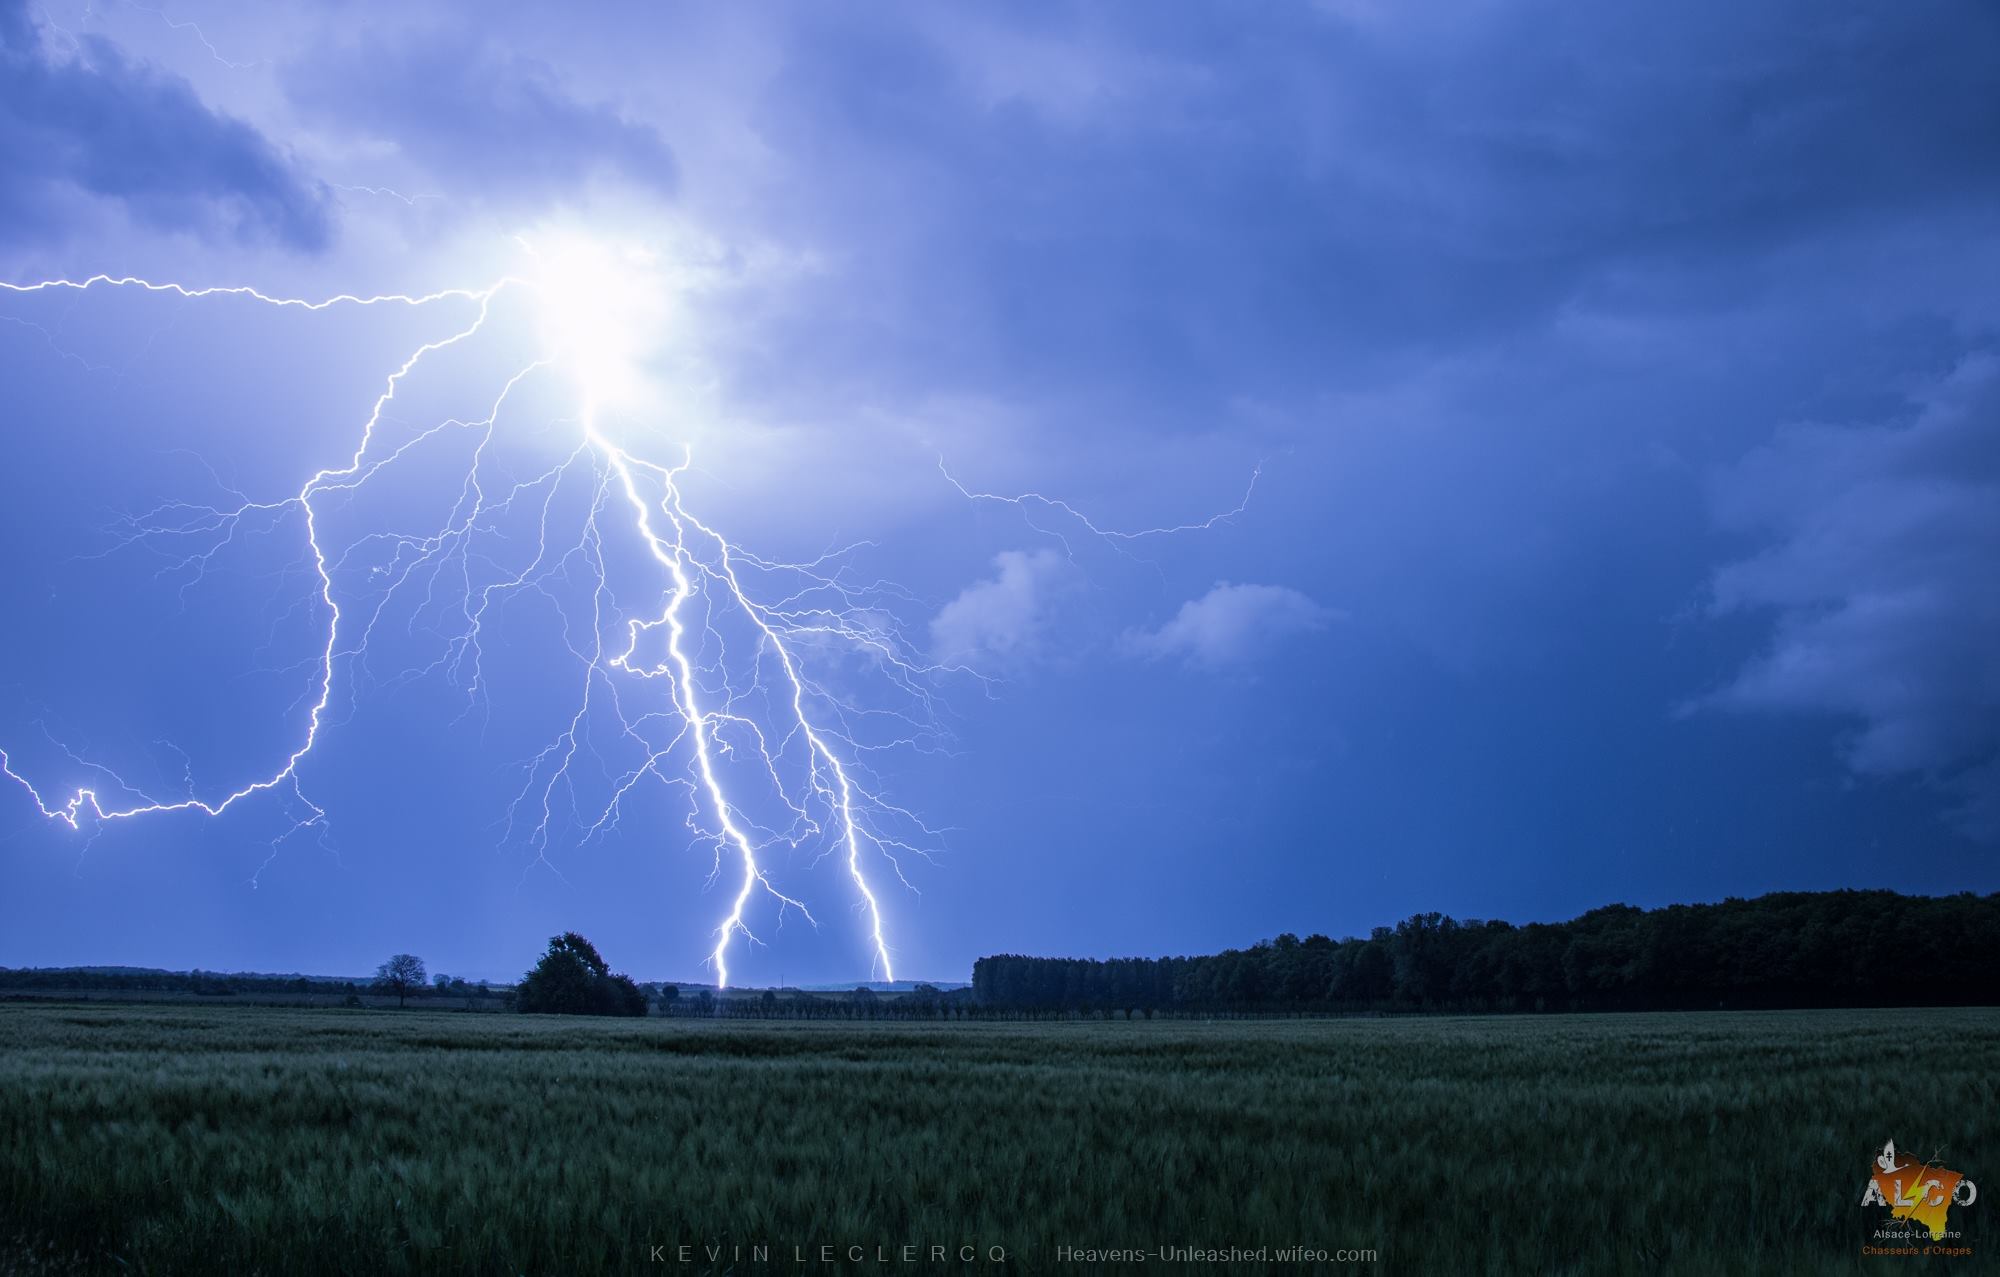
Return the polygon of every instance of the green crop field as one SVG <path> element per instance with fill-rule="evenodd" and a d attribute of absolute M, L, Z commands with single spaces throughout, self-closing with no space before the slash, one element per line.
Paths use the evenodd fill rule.
<path fill-rule="evenodd" d="M 1267 1262 L 1148 1261 L 1155 1271 L 1268 1271 L 1283 1248 L 1378 1251 L 1359 1271 L 1427 1273 L 1835 1273 L 1881 1269 L 1969 1272 L 1994 1260 L 1990 1199 L 1951 1212 L 1973 1259 L 1861 1259 L 1860 1247 L 1887 1212 L 1859 1205 L 1872 1156 L 1887 1138 L 2000 1189 L 2000 1011 L 1928 1010 L 1203 1022 L 798 1024 L 205 1007 L 0 1005 L 0 1271 L 546 1273 L 649 1271 L 1120 1271 L 1075 1252 L 1173 1247 L 1266 1249 Z"/>

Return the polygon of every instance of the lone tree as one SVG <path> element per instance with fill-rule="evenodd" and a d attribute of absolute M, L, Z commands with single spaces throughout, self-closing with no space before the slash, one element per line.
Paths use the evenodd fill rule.
<path fill-rule="evenodd" d="M 517 990 L 517 1010 L 528 1013 L 582 1014 L 642 1016 L 648 1011 L 644 994 L 627 975 L 610 973 L 608 965 L 588 939 L 569 931 L 550 940 L 547 951 L 532 970 L 525 975 Z"/>
<path fill-rule="evenodd" d="M 376 986 L 395 993 L 399 1000 L 399 1007 L 406 1005 L 407 994 L 413 989 L 419 989 L 424 986 L 426 975 L 423 961 L 413 954 L 397 954 L 379 966 L 375 980 Z"/>

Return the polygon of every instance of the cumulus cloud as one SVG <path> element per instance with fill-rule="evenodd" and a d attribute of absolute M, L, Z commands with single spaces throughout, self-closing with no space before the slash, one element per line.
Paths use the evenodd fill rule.
<path fill-rule="evenodd" d="M 931 624 L 933 651 L 938 660 L 975 665 L 1018 664 L 1038 654 L 1055 603 L 1072 570 L 1067 560 L 1050 548 L 1031 551 L 1005 551 L 994 557 L 995 576 L 970 585 L 942 608 Z"/>
<path fill-rule="evenodd" d="M 430 175 L 464 184 L 460 194 L 476 197 L 526 194 L 544 198 L 607 172 L 658 192 L 672 192 L 678 176 L 673 151 L 652 126 L 628 119 L 611 104 L 580 100 L 550 65 L 464 33 L 435 31 L 403 35 L 394 42 L 373 38 L 293 66 L 284 87 L 295 105 L 324 126 L 387 140 Z"/>
<path fill-rule="evenodd" d="M 1284 586 L 1228 583 L 1219 581 L 1207 594 L 1184 603 L 1174 618 L 1155 631 L 1134 631 L 1125 637 L 1129 650 L 1154 658 L 1178 657 L 1194 665 L 1216 668 L 1245 663 L 1284 638 L 1324 629 L 1338 614 L 1316 603 L 1301 592 Z"/>
<path fill-rule="evenodd" d="M 52 56 L 21 0 L 0 0 L 0 172 L 0 228 L 14 235 L 58 232 L 78 194 L 118 203 L 137 221 L 171 231 L 187 231 L 210 238 L 269 239 L 303 250 L 320 250 L 331 238 L 327 188 L 302 174 L 266 137 L 247 124 L 208 109 L 186 80 L 129 59 L 101 37 L 75 37 L 70 53 Z"/>
<path fill-rule="evenodd" d="M 1761 608 L 1776 613 L 1769 648 L 1701 705 L 1715 708 L 1835 714 L 1859 722 L 1846 756 L 1856 773 L 1932 776 L 1960 795 L 1959 824 L 1975 836 L 2000 839 L 2000 357 L 1970 357 L 1930 392 L 1906 423 L 1877 428 L 1796 427 L 1719 477 L 1714 492 L 1717 515 L 1730 528 L 1766 533 L 1774 539 L 1765 551 L 1723 567 L 1714 578 L 1714 604 L 1722 612 Z"/>

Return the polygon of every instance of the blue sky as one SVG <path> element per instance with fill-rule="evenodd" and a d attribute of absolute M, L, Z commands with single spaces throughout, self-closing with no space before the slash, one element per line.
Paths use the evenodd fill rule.
<path fill-rule="evenodd" d="M 623 446 L 671 461 L 689 446 L 686 505 L 749 551 L 796 563 L 854 543 L 841 580 L 874 585 L 855 615 L 930 673 L 903 685 L 839 640 L 799 648 L 871 791 L 922 819 L 900 881 L 869 851 L 897 976 L 960 978 L 982 953 L 1165 954 L 1240 945 L 1281 931 L 1355 933 L 1419 910 L 1533 921 L 1596 907 L 1853 885 L 1937 892 L 2000 887 L 2000 98 L 2000 19 L 1979 3 L 1626 7 L 1461 4 L 598 7 L 449 10 L 349 3 L 306 11 L 0 2 L 0 279 L 20 283 L 105 273 L 302 297 L 475 288 L 534 267 L 519 241 L 616 252 L 658 305 L 583 307 L 644 384 L 605 419 Z M 151 512 L 281 499 L 348 456 L 388 373 L 470 316 L 466 302 L 308 311 L 99 288 L 0 296 L 5 462 L 0 467 L 0 748 L 46 799 L 116 775 L 153 799 L 228 794 L 298 747 L 324 627 L 297 518 L 254 521 L 194 572 L 189 539 L 130 536 Z M 734 873 L 686 784 L 652 783 L 587 838 L 601 775 L 535 839 L 504 820 L 531 763 L 574 712 L 592 593 L 572 570 L 495 620 L 476 697 L 436 608 L 393 611 L 366 655 L 337 663 L 328 726 L 288 788 L 207 818 L 183 812 L 69 829 L 11 784 L 0 796 L 0 961 L 359 972 L 400 949 L 456 974 L 511 976 L 554 930 L 580 929 L 639 977 L 700 978 Z M 773 846 L 771 875 L 814 909 L 816 929 L 761 895 L 732 968 L 745 981 L 867 976 L 866 918 L 833 856 Z M 546 313 L 508 300 L 477 340 L 439 353 L 398 393 L 387 432 L 480 414 L 547 339 Z M 423 450 L 327 517 L 352 615 L 374 599 L 370 534 L 431 518 L 462 489 L 464 456 Z M 537 374 L 507 404 L 494 464 L 520 478 L 576 446 L 576 396 Z M 628 535 L 603 547 L 617 619 L 657 612 L 664 586 Z M 962 495 L 1045 493 L 1108 530 L 1181 527 L 1237 508 L 1202 530 L 1107 540 L 1058 507 Z M 472 570 L 499 570 L 527 525 L 499 519 Z M 587 517 L 587 486 L 554 499 L 559 516 Z"/>

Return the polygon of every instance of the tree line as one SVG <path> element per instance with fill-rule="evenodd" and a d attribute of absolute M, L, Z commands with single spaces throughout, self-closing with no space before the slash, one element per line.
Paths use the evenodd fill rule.
<path fill-rule="evenodd" d="M 945 990 L 920 982 L 905 992 L 884 995 L 863 985 L 848 992 L 788 990 L 781 992 L 769 989 L 717 997 L 713 991 L 701 988 L 688 997 L 676 985 L 662 985 L 654 997 L 657 1014 L 687 1018 L 811 1020 L 903 1020 L 949 1018 L 974 1013 L 969 989 Z"/>
<path fill-rule="evenodd" d="M 1423 913 L 1359 939 L 1285 934 L 1252 947 L 1206 956 L 1108 960 L 992 956 L 975 962 L 971 998 L 981 1009 L 1037 1015 L 1075 1013 L 1331 1013 L 1385 1011 L 1540 1011 L 2000 1004 L 2000 894 L 1921 897 L 1886 891 L 1843 891 L 1790 893 L 1646 910 L 1621 904 L 1597 908 L 1569 922 L 1521 926 Z"/>
<path fill-rule="evenodd" d="M 364 992 L 407 997 L 470 998 L 501 997 L 504 990 L 440 973 L 425 982 L 419 965 L 416 982 L 385 980 L 379 968 L 376 979 L 359 981 L 332 977 L 209 972 L 200 969 L 184 972 L 124 967 L 0 968 L 0 993 L 10 990 L 42 993 L 75 990 L 194 995 L 208 997 L 243 995 L 270 998 L 309 996 L 356 996 Z"/>
<path fill-rule="evenodd" d="M 786 1019 L 910 1019 L 1131 1015 L 1231 1015 L 1618 1010 L 2000 1004 L 2000 894 L 1921 897 L 1886 891 L 1843 891 L 1792 893 L 1644 910 L 1618 903 L 1564 923 L 1520 925 L 1423 913 L 1359 939 L 1285 934 L 1247 948 L 1202 956 L 1100 960 L 997 955 L 976 961 L 971 988 L 946 991 L 924 984 L 898 996 L 860 987 L 850 993 L 684 991 L 670 984 L 645 989 L 611 968 L 591 942 L 572 932 L 553 937 L 537 965 L 512 989 L 427 974 L 416 955 L 394 954 L 369 984 L 303 977 L 111 968 L 0 970 L 0 993 L 84 989 L 196 994 L 341 995 L 354 1006 L 361 991 L 411 999 L 485 999 L 527 1013 Z"/>

